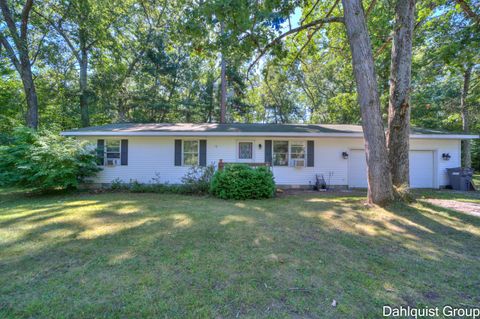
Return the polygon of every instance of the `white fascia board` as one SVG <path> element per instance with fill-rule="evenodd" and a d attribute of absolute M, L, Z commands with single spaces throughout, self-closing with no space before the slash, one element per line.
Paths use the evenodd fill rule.
<path fill-rule="evenodd" d="M 285 132 L 272 132 L 268 133 L 252 132 L 108 132 L 100 131 L 78 132 L 70 132 L 66 131 L 61 133 L 62 136 L 175 136 L 179 137 L 186 136 L 213 136 L 217 137 L 226 136 L 239 136 L 272 137 L 333 137 L 356 138 L 363 138 L 363 133 L 301 133 L 295 132 L 291 133 Z M 480 135 L 438 134 L 412 134 L 409 138 L 416 139 L 476 139 L 480 138 Z"/>
<path fill-rule="evenodd" d="M 409 136 L 411 137 L 409 138 L 418 139 L 479 139 L 480 137 L 479 135 L 472 135 L 452 134 L 413 134 Z"/>

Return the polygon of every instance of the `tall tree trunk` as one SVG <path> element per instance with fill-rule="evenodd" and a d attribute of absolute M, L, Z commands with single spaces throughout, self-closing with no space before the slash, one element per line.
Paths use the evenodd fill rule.
<path fill-rule="evenodd" d="M 27 126 L 37 130 L 38 126 L 38 101 L 34 82 L 31 69 L 31 63 L 29 55 L 28 36 L 28 28 L 30 12 L 33 6 L 33 0 L 27 0 L 24 5 L 22 10 L 20 24 L 20 32 L 18 31 L 16 21 L 13 20 L 15 16 L 10 9 L 6 0 L 0 0 L 0 9 L 2 14 L 13 44 L 12 46 L 6 36 L 0 31 L 0 47 L 4 47 L 8 56 L 21 78 L 26 98 L 28 109 L 26 119 Z"/>
<path fill-rule="evenodd" d="M 224 51 L 221 54 L 221 88 L 220 109 L 220 123 L 222 124 L 226 123 L 226 99 L 227 89 L 226 68 L 226 63 L 224 55 Z M 223 22 L 221 25 L 221 33 L 223 36 L 224 29 Z"/>
<path fill-rule="evenodd" d="M 393 200 L 393 190 L 389 168 L 388 157 L 384 128 L 381 115 L 380 104 L 372 51 L 361 0 L 342 0 L 344 11 L 344 17 L 352 55 L 353 68 L 357 86 L 357 93 L 361 111 L 363 132 L 364 132 L 368 181 L 368 202 L 381 205 L 386 204 Z"/>
<path fill-rule="evenodd" d="M 27 112 L 26 119 L 27 126 L 36 130 L 38 127 L 38 101 L 35 87 L 31 70 L 30 62 L 27 55 L 27 58 L 22 58 L 21 67 L 21 77 L 26 98 L 28 108 Z"/>
<path fill-rule="evenodd" d="M 209 105 L 208 116 L 207 122 L 210 123 L 212 122 L 214 108 L 215 90 L 215 81 L 212 75 L 212 77 L 210 81 L 211 88 L 211 92 L 209 97 L 210 101 Z"/>
<path fill-rule="evenodd" d="M 88 100 L 88 84 L 87 80 L 88 62 L 88 55 L 87 50 L 83 48 L 81 51 L 79 65 L 80 63 L 80 76 L 79 80 L 80 88 L 80 101 L 81 123 L 82 127 L 86 127 L 90 125 L 89 115 Z"/>
<path fill-rule="evenodd" d="M 468 65 L 464 73 L 463 82 L 463 86 L 461 96 L 461 105 L 462 127 L 463 131 L 466 135 L 470 133 L 469 122 L 469 112 L 467 102 L 467 100 L 470 83 L 472 69 L 472 65 Z M 463 166 L 469 168 L 472 166 L 471 151 L 471 140 L 462 140 L 462 158 Z"/>
<path fill-rule="evenodd" d="M 411 74 L 412 52 L 412 42 L 415 18 L 415 0 L 397 0 L 396 7 L 396 13 L 391 57 L 388 117 L 387 145 L 389 156 L 390 169 L 392 178 L 392 183 L 397 186 L 404 185 L 409 185 L 409 145 L 410 123 L 410 94 Z"/>
<path fill-rule="evenodd" d="M 227 92 L 226 67 L 226 61 L 225 61 L 223 53 L 222 52 L 221 63 L 221 89 L 220 110 L 220 123 L 226 123 L 226 96 Z"/>

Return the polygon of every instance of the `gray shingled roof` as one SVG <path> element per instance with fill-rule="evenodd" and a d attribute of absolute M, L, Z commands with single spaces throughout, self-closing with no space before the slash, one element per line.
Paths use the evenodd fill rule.
<path fill-rule="evenodd" d="M 75 129 L 63 132 L 66 135 L 75 135 L 75 133 L 100 132 L 133 133 L 132 132 L 140 133 L 143 132 L 186 133 L 204 133 L 208 132 L 225 133 L 297 133 L 341 133 L 345 134 L 352 133 L 362 133 L 362 127 L 358 125 L 328 124 L 243 124 L 239 123 L 225 124 L 216 124 L 204 123 L 200 124 L 186 123 L 171 124 L 167 123 L 119 123 L 117 124 L 112 124 Z M 455 134 L 457 133 L 418 128 L 412 128 L 411 134 Z"/>

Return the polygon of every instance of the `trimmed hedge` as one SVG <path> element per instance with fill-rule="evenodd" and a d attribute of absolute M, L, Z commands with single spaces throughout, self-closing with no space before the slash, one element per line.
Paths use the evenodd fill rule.
<path fill-rule="evenodd" d="M 259 167 L 255 169 L 243 164 L 227 165 L 222 171 L 217 171 L 213 176 L 210 188 L 210 192 L 215 196 L 224 199 L 234 199 L 238 200 L 251 199 L 260 199 L 273 197 L 275 193 L 275 184 L 272 172 L 267 167 Z"/>

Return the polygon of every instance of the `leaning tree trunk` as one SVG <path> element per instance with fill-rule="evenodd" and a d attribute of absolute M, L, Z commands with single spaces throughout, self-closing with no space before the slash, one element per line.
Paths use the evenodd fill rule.
<path fill-rule="evenodd" d="M 415 0 L 397 0 L 396 7 L 396 13 L 391 57 L 389 102 L 388 119 L 387 144 L 392 182 L 395 186 L 405 185 L 409 186 L 409 144 L 410 122 L 410 94 L 412 51 L 412 42 L 415 18 Z"/>
<path fill-rule="evenodd" d="M 464 73 L 463 86 L 461 96 L 461 105 L 462 127 L 463 131 L 466 135 L 470 133 L 469 122 L 469 112 L 467 103 L 467 99 L 470 83 L 472 68 L 470 64 L 466 69 Z M 472 164 L 471 155 L 471 144 L 470 140 L 462 140 L 462 158 L 463 166 L 470 168 Z"/>
<path fill-rule="evenodd" d="M 388 204 L 393 198 L 393 189 L 389 169 L 388 156 L 384 128 L 381 115 L 380 104 L 372 51 L 361 0 L 342 0 L 346 27 L 351 50 L 354 74 L 356 80 L 358 99 L 360 105 L 365 143 L 367 165 L 368 185 L 368 202 L 381 205 Z"/>

